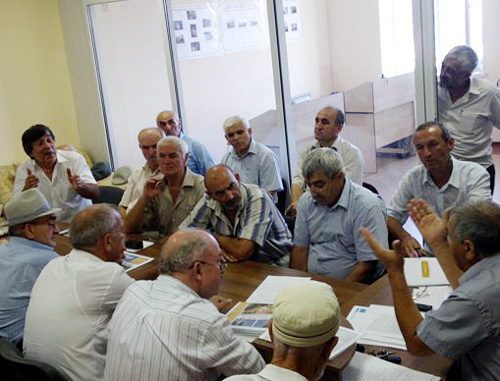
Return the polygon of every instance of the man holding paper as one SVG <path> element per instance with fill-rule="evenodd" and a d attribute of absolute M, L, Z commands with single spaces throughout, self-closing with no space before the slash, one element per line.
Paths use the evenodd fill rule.
<path fill-rule="evenodd" d="M 412 169 L 403 177 L 391 199 L 387 212 L 388 216 L 387 225 L 391 234 L 401 241 L 402 250 L 405 256 L 423 255 L 423 251 L 418 242 L 402 227 L 408 217 L 408 204 L 412 198 L 423 198 L 440 217 L 446 208 L 458 206 L 470 201 L 491 200 L 491 195 L 489 185 L 489 176 L 485 169 L 476 163 L 463 161 L 452 158 L 451 153 L 454 147 L 454 141 L 446 127 L 437 122 L 429 122 L 421 125 L 417 128 L 413 141 L 420 160 L 422 164 Z"/>
<path fill-rule="evenodd" d="M 412 200 L 410 208 L 410 213 L 441 264 L 452 286 L 455 290 L 439 309 L 428 313 L 424 320 L 419 313 L 406 282 L 403 269 L 404 260 L 400 241 L 395 241 L 394 250 L 384 249 L 364 227 L 359 230 L 385 265 L 391 285 L 393 300 L 397 318 L 408 349 L 413 355 L 422 356 L 437 353 L 455 361 L 448 375 L 448 379 L 475 380 L 497 380 L 500 372 L 500 284 L 497 280 L 500 276 L 500 206 L 491 202 L 485 201 L 464 205 L 451 212 L 447 211 L 442 221 L 423 200 L 416 201 Z"/>

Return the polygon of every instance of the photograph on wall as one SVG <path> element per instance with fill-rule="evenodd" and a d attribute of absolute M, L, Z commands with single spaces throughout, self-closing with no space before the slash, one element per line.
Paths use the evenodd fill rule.
<path fill-rule="evenodd" d="M 180 60 L 206 56 L 217 54 L 220 46 L 218 37 L 216 13 L 213 8 L 213 4 L 207 3 L 206 5 L 186 6 L 173 8 L 175 38 L 178 56 Z"/>
<path fill-rule="evenodd" d="M 302 23 L 300 15 L 300 0 L 283 0 L 284 13 L 284 17 L 285 29 L 287 41 L 297 40 L 302 38 Z"/>
<path fill-rule="evenodd" d="M 221 28 L 222 44 L 225 51 L 236 51 L 266 45 L 268 32 L 267 33 L 266 5 L 264 1 L 241 0 L 243 1 L 225 1 L 219 2 L 219 15 Z"/>

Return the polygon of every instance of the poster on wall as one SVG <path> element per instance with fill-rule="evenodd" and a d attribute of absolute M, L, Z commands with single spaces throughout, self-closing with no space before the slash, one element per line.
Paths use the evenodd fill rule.
<path fill-rule="evenodd" d="M 200 6 L 181 7 L 177 7 L 173 9 L 174 26 L 177 51 L 179 59 L 202 57 L 216 54 L 219 49 L 219 39 L 218 30 L 216 22 L 216 13 L 209 5 L 198 5 Z"/>
<path fill-rule="evenodd" d="M 285 29 L 286 37 L 287 41 L 297 40 L 302 38 L 302 24 L 300 14 L 300 4 L 299 0 L 283 0 L 283 8 Z"/>
<path fill-rule="evenodd" d="M 219 13 L 222 42 L 225 51 L 236 51 L 261 46 L 267 44 L 267 24 L 264 11 L 265 1 L 241 0 L 239 1 L 223 1 L 219 3 Z"/>

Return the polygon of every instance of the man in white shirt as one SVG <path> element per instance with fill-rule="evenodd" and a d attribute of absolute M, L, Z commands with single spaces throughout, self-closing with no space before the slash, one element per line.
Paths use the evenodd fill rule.
<path fill-rule="evenodd" d="M 264 366 L 264 361 L 252 345 L 235 336 L 226 316 L 219 313 L 217 309 L 208 299 L 217 294 L 226 264 L 222 260 L 218 243 L 208 232 L 196 229 L 179 230 L 172 235 L 163 247 L 160 260 L 159 277 L 153 281 L 138 281 L 126 291 L 109 325 L 110 335 L 105 373 L 106 381 L 188 380 L 192 381 L 218 380 L 221 375 L 229 376 L 234 374 L 259 372 Z"/>
<path fill-rule="evenodd" d="M 144 186 L 147 181 L 153 179 L 159 180 L 163 178 L 159 166 L 157 155 L 157 143 L 165 136 L 163 130 L 155 127 L 142 129 L 138 135 L 139 146 L 146 161 L 144 166 L 134 171 L 128 180 L 127 188 L 123 195 L 119 205 L 121 211 L 126 212 L 128 208 L 132 208 L 137 200 L 143 193 Z"/>
<path fill-rule="evenodd" d="M 472 201 L 491 200 L 490 186 L 490 178 L 485 169 L 478 164 L 472 162 L 457 160 L 451 156 L 454 150 L 454 141 L 446 127 L 437 122 L 429 122 L 421 125 L 417 128 L 413 141 L 418 155 L 422 164 L 412 169 L 403 177 L 391 199 L 388 209 L 388 229 L 395 238 L 401 240 L 402 250 L 406 256 L 412 256 L 424 254 L 417 240 L 410 235 L 403 227 L 408 218 L 408 205 L 412 198 L 420 198 L 425 200 L 439 216 L 442 216 L 446 208 L 459 206 Z"/>
<path fill-rule="evenodd" d="M 500 128 L 500 90 L 492 83 L 484 79 L 470 76 L 478 64 L 478 59 L 474 50 L 467 46 L 456 46 L 446 55 L 442 63 L 438 91 L 438 101 L 439 119 L 449 130 L 455 141 L 455 148 L 452 155 L 460 160 L 473 161 L 486 168 L 491 177 L 490 184 L 492 194 L 495 182 L 495 170 L 492 155 L 492 141 L 491 136 L 493 126 Z"/>
<path fill-rule="evenodd" d="M 26 358 L 48 363 L 63 372 L 74 381 L 93 380 L 103 380 L 108 333 L 107 325 L 119 300 L 126 288 L 134 282 L 119 264 L 123 258 L 125 235 L 123 231 L 123 219 L 116 208 L 104 204 L 89 207 L 75 216 L 70 227 L 70 238 L 73 249 L 68 255 L 53 260 L 44 268 L 34 285 L 27 313 L 23 347 Z"/>
<path fill-rule="evenodd" d="M 53 207 L 61 208 L 62 212 L 58 215 L 58 219 L 63 222 L 70 222 L 74 216 L 79 211 L 92 204 L 91 199 L 98 199 L 100 192 L 95 180 L 84 158 L 76 152 L 57 150 L 55 144 L 55 138 L 53 132 L 46 126 L 37 124 L 25 131 L 22 137 L 23 147 L 30 160 L 19 166 L 16 175 L 14 186 L 14 195 L 31 188 L 38 188 Z"/>
<path fill-rule="evenodd" d="M 226 381 L 257 381 L 261 380 L 276 381 L 299 381 L 318 380 L 322 375 L 331 352 L 339 340 L 336 336 L 340 322 L 340 307 L 332 288 L 324 283 L 312 281 L 290 286 L 276 296 L 273 309 L 273 317 L 269 324 L 269 332 L 274 344 L 274 352 L 272 362 L 256 375 L 240 375 L 229 377 Z"/>
<path fill-rule="evenodd" d="M 296 206 L 300 197 L 305 189 L 305 182 L 302 173 L 302 166 L 307 153 L 319 147 L 326 147 L 331 148 L 338 152 L 343 159 L 346 178 L 351 180 L 358 185 L 362 185 L 363 181 L 363 172 L 364 160 L 361 150 L 356 146 L 340 137 L 339 134 L 344 126 L 344 115 L 342 111 L 333 107 L 328 106 L 319 111 L 315 119 L 315 123 L 314 136 L 316 140 L 313 144 L 303 149 L 299 154 L 297 165 L 297 170 L 292 180 L 292 203 L 287 213 L 293 216 L 296 212 Z"/>

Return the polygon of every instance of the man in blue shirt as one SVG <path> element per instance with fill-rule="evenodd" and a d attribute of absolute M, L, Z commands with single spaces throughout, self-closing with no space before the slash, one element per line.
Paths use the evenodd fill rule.
<path fill-rule="evenodd" d="M 293 247 L 290 259 L 290 267 L 293 268 L 356 282 L 371 283 L 377 274 L 377 258 L 369 246 L 358 233 L 359 227 L 366 226 L 387 247 L 386 211 L 383 201 L 372 192 L 354 183 L 345 177 L 343 160 L 339 154 L 330 148 L 317 148 L 306 155 L 302 169 L 305 181 L 310 191 L 303 193 L 299 200 Z"/>
<path fill-rule="evenodd" d="M 5 209 L 7 220 L 3 225 L 9 226 L 10 240 L 0 246 L 0 337 L 19 344 L 23 336 L 26 312 L 30 297 L 32 288 L 41 271 L 47 263 L 58 256 L 54 251 L 55 244 L 54 237 L 59 230 L 55 222 L 56 218 L 54 214 L 62 209 L 51 207 L 41 192 L 35 187 L 19 194 L 6 204 Z"/>
<path fill-rule="evenodd" d="M 175 136 L 182 139 L 188 144 L 189 156 L 187 165 L 192 172 L 204 176 L 207 170 L 215 164 L 208 150 L 198 141 L 188 137 L 183 132 L 182 123 L 178 115 L 172 111 L 163 111 L 158 114 L 156 120 L 157 126 L 163 130 L 167 136 Z"/>

